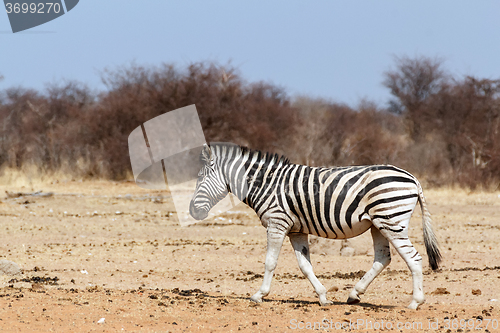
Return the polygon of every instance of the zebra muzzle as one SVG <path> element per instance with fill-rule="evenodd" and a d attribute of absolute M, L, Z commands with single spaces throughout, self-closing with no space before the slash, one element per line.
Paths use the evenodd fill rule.
<path fill-rule="evenodd" d="M 208 212 L 202 209 L 197 209 L 194 205 L 194 201 L 191 201 L 189 208 L 189 212 L 191 216 L 195 219 L 199 221 L 204 219 L 208 216 Z"/>

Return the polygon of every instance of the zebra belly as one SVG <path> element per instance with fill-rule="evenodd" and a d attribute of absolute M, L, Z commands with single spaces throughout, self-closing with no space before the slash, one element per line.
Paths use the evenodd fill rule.
<path fill-rule="evenodd" d="M 355 237 L 365 232 L 372 227 L 372 221 L 367 218 L 363 219 L 359 221 L 353 221 L 352 223 L 352 227 L 350 228 L 345 228 L 343 233 L 344 237 L 337 237 L 340 239 L 350 238 Z"/>
<path fill-rule="evenodd" d="M 300 223 L 301 227 L 296 227 L 292 228 L 291 232 L 299 232 L 306 233 L 325 238 L 334 239 L 345 239 L 355 237 L 365 232 L 372 227 L 372 222 L 366 214 L 361 220 L 353 219 L 350 229 L 345 222 L 341 224 L 342 229 L 338 228 L 336 223 L 332 223 L 333 231 L 324 224 L 327 233 L 320 226 L 316 225 L 316 229 L 313 225 L 314 222 L 301 220 Z M 315 230 L 318 229 L 318 232 Z"/>

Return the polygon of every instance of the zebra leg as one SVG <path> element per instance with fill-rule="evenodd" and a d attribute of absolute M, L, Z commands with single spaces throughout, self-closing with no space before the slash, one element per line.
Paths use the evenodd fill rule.
<path fill-rule="evenodd" d="M 378 275 L 391 261 L 390 247 L 389 242 L 381 233 L 375 226 L 371 226 L 371 231 L 374 247 L 374 261 L 372 267 L 362 278 L 354 287 L 350 293 L 347 302 L 349 304 L 355 304 L 360 302 L 360 298 L 359 295 L 364 294 L 366 290 L 371 283 Z"/>
<path fill-rule="evenodd" d="M 408 227 L 410 219 L 409 218 L 397 223 L 389 223 L 391 222 L 383 219 L 383 223 L 378 223 L 374 219 L 374 223 L 380 231 L 391 243 L 406 263 L 412 274 L 413 284 L 413 299 L 408 308 L 413 309 L 417 309 L 419 305 L 423 304 L 426 300 L 423 291 L 422 259 L 421 255 L 417 251 L 412 244 L 408 237 Z"/>
<path fill-rule="evenodd" d="M 293 247 L 297 258 L 298 264 L 302 272 L 310 281 L 319 297 L 320 304 L 323 306 L 333 304 L 326 297 L 327 290 L 320 282 L 315 275 L 310 260 L 309 246 L 308 239 L 308 234 L 288 234 L 291 243 Z"/>
<path fill-rule="evenodd" d="M 285 234 L 282 232 L 273 232 L 268 229 L 267 234 L 267 251 L 265 263 L 265 271 L 264 275 L 263 282 L 260 288 L 250 299 L 251 300 L 258 303 L 262 302 L 262 298 L 268 295 L 270 291 L 271 283 L 275 268 L 276 268 L 279 255 L 284 240 Z"/>

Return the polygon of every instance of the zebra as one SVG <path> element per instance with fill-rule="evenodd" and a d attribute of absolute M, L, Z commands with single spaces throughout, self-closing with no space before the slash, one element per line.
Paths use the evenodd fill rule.
<path fill-rule="evenodd" d="M 323 307 L 333 303 L 326 298 L 327 291 L 314 274 L 310 259 L 308 235 L 337 239 L 345 239 L 355 237 L 370 229 L 374 246 L 374 260 L 372 266 L 350 292 L 347 304 L 360 303 L 360 297 L 375 278 L 391 262 L 390 243 L 406 263 L 413 276 L 413 299 L 407 308 L 416 309 L 425 301 L 423 289 L 422 258 L 408 238 L 409 221 L 418 201 L 422 211 L 424 241 L 430 267 L 434 270 L 438 269 L 441 257 L 436 237 L 433 231 L 431 218 L 419 181 L 407 171 L 390 165 L 335 167 L 311 167 L 292 163 L 285 157 L 227 143 L 211 143 L 202 147 L 200 158 L 202 166 L 199 172 L 195 190 L 189 208 L 190 215 L 198 221 L 206 218 L 211 208 L 231 192 L 256 212 L 267 232 L 267 248 L 263 281 L 261 287 L 250 299 L 255 302 L 262 302 L 262 298 L 269 294 L 273 275 L 284 239 L 288 236 L 295 253 L 300 269 L 313 286 Z"/>

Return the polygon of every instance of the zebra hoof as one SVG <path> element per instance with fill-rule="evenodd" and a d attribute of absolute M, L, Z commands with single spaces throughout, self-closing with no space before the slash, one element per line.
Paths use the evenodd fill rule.
<path fill-rule="evenodd" d="M 328 306 L 333 304 L 333 302 L 329 300 L 323 300 L 325 301 L 320 301 L 320 305 L 323 306 Z"/>
<path fill-rule="evenodd" d="M 262 303 L 262 297 L 259 296 L 261 295 L 254 295 L 249 299 L 253 302 L 258 303 Z"/>
<path fill-rule="evenodd" d="M 360 302 L 360 298 L 358 297 L 354 298 L 354 297 L 349 296 L 347 302 L 345 303 L 352 305 L 352 304 L 356 304 Z"/>
<path fill-rule="evenodd" d="M 408 309 L 417 310 L 420 304 L 421 306 L 421 303 L 419 303 L 414 300 L 413 300 L 408 307 Z"/>

